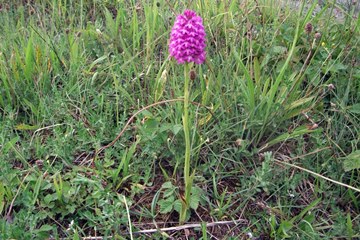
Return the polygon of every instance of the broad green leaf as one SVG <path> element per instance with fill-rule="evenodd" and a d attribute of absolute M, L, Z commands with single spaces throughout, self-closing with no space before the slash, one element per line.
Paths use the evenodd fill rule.
<path fill-rule="evenodd" d="M 171 194 L 172 196 L 175 190 L 175 188 L 168 188 L 164 191 L 163 196 L 164 197 L 166 198 L 171 196 Z"/>
<path fill-rule="evenodd" d="M 290 110 L 300 106 L 302 106 L 307 103 L 313 100 L 314 98 L 314 96 L 311 97 L 298 99 L 285 107 L 285 110 Z"/>
<path fill-rule="evenodd" d="M 53 230 L 53 227 L 51 225 L 45 224 L 46 225 L 42 225 L 37 231 L 42 232 L 47 232 Z"/>
<path fill-rule="evenodd" d="M 291 237 L 288 234 L 288 232 L 292 229 L 293 225 L 290 221 L 282 221 L 277 231 L 277 232 L 279 235 L 284 237 L 285 238 Z"/>
<path fill-rule="evenodd" d="M 165 189 L 174 188 L 173 184 L 169 181 L 167 182 L 166 182 L 162 184 L 162 188 Z"/>
<path fill-rule="evenodd" d="M 48 204 L 53 201 L 57 200 L 57 194 L 55 193 L 51 194 L 47 194 L 44 198 L 44 202 L 47 204 Z"/>
<path fill-rule="evenodd" d="M 348 106 L 349 111 L 355 114 L 360 114 L 360 103 L 358 103 L 353 105 L 349 107 Z"/>
<path fill-rule="evenodd" d="M 178 200 L 175 200 L 174 205 L 173 203 L 174 210 L 178 212 L 179 214 L 181 212 L 183 203 L 182 202 L 180 199 L 176 199 Z"/>
<path fill-rule="evenodd" d="M 330 71 L 333 72 L 337 72 L 341 70 L 346 70 L 347 68 L 347 66 L 339 62 L 339 63 L 334 64 L 330 67 Z"/>
<path fill-rule="evenodd" d="M 191 190 L 190 207 L 195 210 L 198 208 L 201 198 L 201 196 L 203 192 L 201 188 L 197 187 L 192 187 Z"/>
<path fill-rule="evenodd" d="M 183 126 L 180 124 L 176 124 L 172 127 L 172 131 L 174 135 L 178 134 L 179 131 L 182 130 Z"/>
<path fill-rule="evenodd" d="M 190 199 L 190 207 L 195 210 L 198 208 L 200 200 L 200 196 L 198 195 L 192 195 Z"/>
<path fill-rule="evenodd" d="M 159 200 L 158 203 L 158 204 L 160 207 L 160 213 L 164 214 L 167 213 L 171 212 L 173 208 L 173 205 L 175 200 L 174 196 L 170 196 L 169 198 Z"/>
<path fill-rule="evenodd" d="M 142 132 L 144 133 L 145 137 L 150 137 L 158 130 L 159 126 L 159 121 L 155 118 L 146 118 L 142 127 L 141 128 Z"/>
<path fill-rule="evenodd" d="M 67 204 L 65 208 L 67 209 L 69 213 L 73 214 L 75 211 L 77 207 L 75 204 Z"/>
<path fill-rule="evenodd" d="M 159 128 L 159 131 L 160 133 L 165 132 L 169 132 L 167 131 L 172 130 L 173 126 L 172 124 L 168 123 L 163 123 L 165 124 L 161 124 Z"/>
<path fill-rule="evenodd" d="M 347 156 L 342 158 L 343 160 L 344 158 L 343 166 L 345 171 L 350 171 L 356 169 L 360 169 L 360 150 L 358 150 L 353 152 Z"/>
<path fill-rule="evenodd" d="M 287 52 L 287 48 L 282 46 L 276 46 L 272 47 L 272 52 L 276 54 L 283 54 Z"/>

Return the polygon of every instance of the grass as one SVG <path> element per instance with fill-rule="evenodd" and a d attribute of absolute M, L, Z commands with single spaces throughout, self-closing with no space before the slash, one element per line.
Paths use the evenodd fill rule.
<path fill-rule="evenodd" d="M 313 13 L 317 3 L 303 5 L 295 10 L 271 0 L 210 2 L 205 0 L 191 1 L 75 1 L 69 0 L 35 1 L 5 1 L 0 4 L 0 114 L 0 233 L 1 239 L 79 239 L 90 236 L 112 239 L 157 239 L 161 238 L 200 239 L 246 239 L 250 236 L 266 239 L 354 239 L 360 237 L 360 171 L 360 123 L 360 17 L 350 8 L 342 9 L 328 1 L 319 12 Z M 190 211 L 181 227 L 178 220 L 185 189 L 183 178 L 185 143 L 182 127 L 183 69 L 168 57 L 168 39 L 175 17 L 186 8 L 193 9 L 203 18 L 207 37 L 207 59 L 205 64 L 195 67 L 196 78 L 191 84 L 190 107 L 191 169 L 195 170 L 191 192 Z M 338 22 L 333 16 L 334 10 L 343 12 L 345 18 Z M 314 27 L 311 32 L 304 31 L 308 22 Z"/>

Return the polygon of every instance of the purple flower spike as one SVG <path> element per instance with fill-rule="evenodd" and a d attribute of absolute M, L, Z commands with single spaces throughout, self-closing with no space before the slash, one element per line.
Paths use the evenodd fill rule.
<path fill-rule="evenodd" d="M 180 65 L 186 62 L 194 62 L 197 64 L 202 64 L 205 60 L 206 56 L 205 47 L 205 37 L 206 35 L 201 17 L 197 15 L 194 11 L 190 10 L 185 10 L 182 15 L 178 15 L 176 19 L 170 35 L 170 43 L 169 48 L 170 56 L 174 57 Z"/>

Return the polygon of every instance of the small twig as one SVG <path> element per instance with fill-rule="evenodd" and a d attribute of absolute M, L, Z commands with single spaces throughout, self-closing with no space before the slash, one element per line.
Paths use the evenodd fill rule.
<path fill-rule="evenodd" d="M 94 237 L 96 236 L 92 237 L 84 237 L 80 239 L 85 240 L 102 240 L 106 238 L 100 236 L 98 237 Z M 108 236 L 108 238 L 112 238 L 114 236 Z M 65 240 L 65 238 L 64 238 L 60 240 Z M 52 238 L 51 240 L 53 240 Z"/>
<path fill-rule="evenodd" d="M 202 224 L 198 223 L 195 223 L 191 224 L 187 224 L 179 226 L 172 227 L 162 228 L 160 230 L 165 232 L 166 231 L 177 231 L 192 228 L 197 228 L 202 227 Z M 227 225 L 232 224 L 247 223 L 247 221 L 242 219 L 235 221 L 221 221 L 209 223 L 206 223 L 206 227 L 213 227 L 219 225 Z M 153 233 L 158 232 L 158 229 L 149 229 L 145 230 L 141 230 L 133 233 L 136 234 Z"/>
<path fill-rule="evenodd" d="M 277 160 L 278 159 L 274 159 L 274 161 L 280 164 L 286 165 L 291 167 L 296 168 L 302 171 L 304 171 L 321 178 L 325 180 L 329 181 L 338 185 L 351 189 L 355 191 L 360 192 L 360 189 L 354 187 L 343 183 L 338 181 L 336 181 L 327 177 L 323 176 L 322 175 L 312 171 L 298 166 L 293 164 Z"/>
<path fill-rule="evenodd" d="M 155 233 L 161 231 L 165 232 L 168 231 L 178 231 L 191 228 L 200 228 L 205 224 L 206 224 L 206 228 L 221 225 L 228 225 L 232 224 L 237 225 L 243 223 L 248 223 L 248 221 L 244 219 L 238 219 L 240 220 L 228 221 L 222 221 L 207 223 L 195 223 L 182 225 L 174 227 L 170 227 L 158 229 L 150 229 L 142 230 L 135 232 L 132 233 L 134 234 L 138 234 Z M 88 236 L 90 237 L 85 237 L 81 239 L 83 240 L 102 240 L 106 238 L 99 236 Z M 108 238 L 112 238 L 114 236 L 108 236 Z M 127 235 L 130 233 L 126 233 Z"/>
<path fill-rule="evenodd" d="M 331 148 L 329 145 L 328 147 L 320 148 L 322 149 L 317 149 L 311 152 L 301 155 L 290 158 L 289 157 L 289 161 L 292 161 L 298 159 L 303 158 L 307 156 L 315 154 L 328 149 L 332 149 Z"/>

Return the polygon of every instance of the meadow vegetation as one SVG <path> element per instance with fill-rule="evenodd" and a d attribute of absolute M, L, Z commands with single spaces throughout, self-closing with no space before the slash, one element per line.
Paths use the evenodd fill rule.
<path fill-rule="evenodd" d="M 297 10 L 270 0 L 215 1 L 123 0 L 113 1 L 85 0 L 23 1 L 1 1 L 0 9 L 0 239 L 79 239 L 90 236 L 94 239 L 353 239 L 360 238 L 360 21 L 352 8 L 343 9 L 327 0 L 320 12 L 313 12 L 317 1 L 301 5 Z M 190 122 L 192 184 L 190 210 L 184 223 L 179 223 L 179 214 L 184 193 L 183 175 L 185 146 L 182 124 L 184 75 L 183 70 L 168 54 L 169 35 L 177 14 L 192 9 L 203 18 L 206 34 L 206 63 L 193 67 L 189 110 Z M 333 17 L 334 10 L 343 12 L 345 18 L 339 21 Z M 141 232 L 148 229 L 154 229 L 153 233 Z"/>

